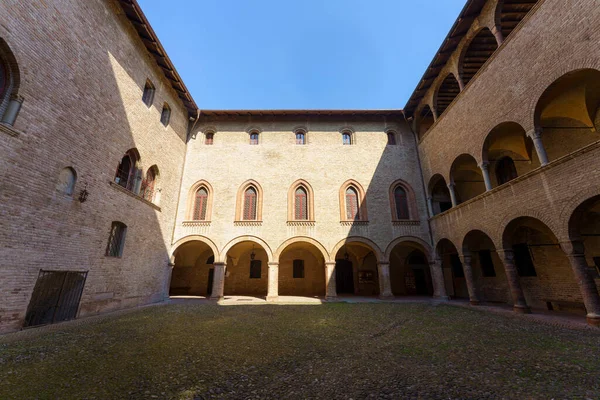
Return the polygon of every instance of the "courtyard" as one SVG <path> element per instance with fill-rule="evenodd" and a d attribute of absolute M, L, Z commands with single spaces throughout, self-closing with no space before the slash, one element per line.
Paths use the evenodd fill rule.
<path fill-rule="evenodd" d="M 0 399 L 56 398 L 101 399 L 205 399 L 312 398 L 335 399 L 393 398 L 436 399 L 481 399 L 504 398 L 529 399 L 600 398 L 600 330 L 572 329 L 464 308 L 432 303 L 332 303 L 320 305 L 254 305 L 226 306 L 193 302 L 148 307 L 0 337 Z"/>

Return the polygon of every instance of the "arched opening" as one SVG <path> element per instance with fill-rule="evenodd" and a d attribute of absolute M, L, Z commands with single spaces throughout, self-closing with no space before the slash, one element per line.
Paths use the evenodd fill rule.
<path fill-rule="evenodd" d="M 20 73 L 17 61 L 13 53 L 7 43 L 0 37 L 0 118 L 1 122 L 10 125 L 14 125 L 20 111 L 23 100 L 18 94 L 20 85 Z"/>
<path fill-rule="evenodd" d="M 372 247 L 365 243 L 359 242 L 347 242 L 337 252 L 335 256 L 336 266 L 336 286 L 337 294 L 342 295 L 376 296 L 380 294 L 379 286 L 379 281 L 376 252 Z"/>
<path fill-rule="evenodd" d="M 268 290 L 268 255 L 264 248 L 258 243 L 251 241 L 244 241 L 237 243 L 228 250 L 226 256 L 226 270 L 224 286 L 224 296 L 231 295 L 253 296 L 266 297 Z"/>
<path fill-rule="evenodd" d="M 431 196 L 431 203 L 433 215 L 437 215 L 446 211 L 450 210 L 452 207 L 452 203 L 448 187 L 444 178 L 440 175 L 435 175 L 430 179 L 429 188 L 429 192 Z"/>
<path fill-rule="evenodd" d="M 450 73 L 447 76 L 441 84 L 436 96 L 437 101 L 436 104 L 436 109 L 440 117 L 442 116 L 448 107 L 454 100 L 460 92 L 460 87 L 458 82 L 454 75 Z"/>
<path fill-rule="evenodd" d="M 447 239 L 442 239 L 438 244 L 436 250 L 438 256 L 441 261 L 444 280 L 447 294 L 450 298 L 469 299 L 469 295 L 463 267 L 457 249 L 452 242 Z"/>
<path fill-rule="evenodd" d="M 66 167 L 61 170 L 57 184 L 57 190 L 62 193 L 71 196 L 74 192 L 74 190 L 77 178 L 77 175 L 74 169 L 70 167 Z"/>
<path fill-rule="evenodd" d="M 511 34 L 514 29 L 535 5 L 538 0 L 503 0 L 499 1 L 496 19 L 497 23 L 500 27 L 504 38 L 506 38 Z"/>
<path fill-rule="evenodd" d="M 417 114 L 417 125 L 416 130 L 420 139 L 418 140 L 422 139 L 425 134 L 431 127 L 434 124 L 435 120 L 433 113 L 429 105 L 425 105 Z"/>
<path fill-rule="evenodd" d="M 599 140 L 600 134 L 597 129 L 600 125 L 600 71 L 588 69 L 567 73 L 548 87 L 541 97 L 537 105 L 535 115 L 536 126 L 542 130 L 542 140 L 550 161 L 555 160 Z"/>
<path fill-rule="evenodd" d="M 467 85 L 487 61 L 491 57 L 498 47 L 496 39 L 492 33 L 488 28 L 483 28 L 471 41 L 464 52 L 460 66 L 461 74 L 464 84 Z"/>
<path fill-rule="evenodd" d="M 532 157 L 533 143 L 531 139 L 527 137 L 525 131 L 519 124 L 512 122 L 506 122 L 495 127 L 488 135 L 485 141 L 483 149 L 483 160 L 489 161 L 490 179 L 491 177 L 493 187 L 501 185 L 510 181 L 521 175 L 528 173 L 532 170 L 540 167 L 540 163 L 537 157 Z"/>
<path fill-rule="evenodd" d="M 151 202 L 157 203 L 158 194 L 158 190 L 157 183 L 159 176 L 158 166 L 154 165 L 149 168 L 143 181 L 142 182 L 140 194 L 143 198 Z"/>
<path fill-rule="evenodd" d="M 457 204 L 467 201 L 485 192 L 486 190 L 485 184 L 481 170 L 477 164 L 476 160 L 469 154 L 464 154 L 456 158 L 451 169 L 451 179 L 455 186 L 455 192 L 457 200 Z"/>
<path fill-rule="evenodd" d="M 142 172 L 140 164 L 140 155 L 136 148 L 128 150 L 120 161 L 115 174 L 115 183 L 137 194 L 140 191 L 142 182 Z"/>
<path fill-rule="evenodd" d="M 410 241 L 406 241 L 398 244 L 391 250 L 389 259 L 390 263 L 390 280 L 392 293 L 396 296 L 433 296 L 433 284 L 428 261 L 425 252 L 419 244 Z"/>
<path fill-rule="evenodd" d="M 342 134 L 342 141 L 343 145 L 351 145 L 353 144 L 352 133 L 348 131 L 344 131 Z"/>
<path fill-rule="evenodd" d="M 322 252 L 314 245 L 310 243 L 299 241 L 290 244 L 282 251 L 279 260 L 279 296 L 298 296 L 321 297 L 325 296 L 326 292 L 325 267 L 325 259 Z"/>
<path fill-rule="evenodd" d="M 530 217 L 520 217 L 510 222 L 505 229 L 503 235 L 503 247 L 513 251 L 515 265 L 527 304 L 533 308 L 553 310 L 562 310 L 585 314 L 585 308 L 579 286 L 574 277 L 570 263 L 553 232 L 540 220 Z"/>
<path fill-rule="evenodd" d="M 214 275 L 214 253 L 209 245 L 201 241 L 196 240 L 184 243 L 175 250 L 174 255 L 174 266 L 172 272 L 169 293 L 170 296 L 197 296 L 208 297 L 212 294 Z"/>
<path fill-rule="evenodd" d="M 470 254 L 474 283 L 480 299 L 487 302 L 504 303 L 511 303 L 510 290 L 503 264 L 490 237 L 482 231 L 474 230 L 467 234 L 463 242 L 463 254 Z"/>

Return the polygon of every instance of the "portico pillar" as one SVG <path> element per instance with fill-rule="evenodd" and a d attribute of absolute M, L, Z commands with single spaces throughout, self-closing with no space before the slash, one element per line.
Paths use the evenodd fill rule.
<path fill-rule="evenodd" d="M 224 284 L 226 267 L 225 263 L 219 262 L 221 263 L 214 263 L 213 265 L 214 269 L 213 286 L 211 297 L 211 299 L 220 300 L 224 297 Z"/>
<path fill-rule="evenodd" d="M 385 299 L 390 299 L 394 297 L 391 289 L 390 270 L 389 268 L 390 264 L 389 262 L 378 262 L 378 274 L 379 280 L 380 298 Z"/>
<path fill-rule="evenodd" d="M 578 241 L 576 242 L 571 242 L 561 245 L 567 253 L 573 272 L 580 289 L 587 312 L 587 323 L 593 326 L 600 327 L 600 297 L 594 280 L 588 271 L 588 267 L 585 255 L 584 244 Z"/>
<path fill-rule="evenodd" d="M 434 215 L 433 208 L 433 199 L 431 196 L 427 198 L 427 203 L 429 214 L 429 216 L 433 216 Z"/>
<path fill-rule="evenodd" d="M 442 300 L 447 300 L 449 299 L 447 294 L 443 272 L 441 259 L 435 259 L 429 263 L 431 275 L 432 275 L 432 281 L 434 289 L 434 298 Z"/>
<path fill-rule="evenodd" d="M 532 138 L 541 166 L 546 166 L 549 162 L 546 150 L 543 143 L 542 136 L 542 128 L 536 128 L 530 136 Z"/>
<path fill-rule="evenodd" d="M 454 207 L 456 207 L 458 205 L 455 191 L 455 185 L 454 183 L 450 183 L 449 185 L 448 183 L 448 187 L 451 199 L 452 205 Z"/>
<path fill-rule="evenodd" d="M 480 302 L 477 295 L 476 290 L 473 274 L 472 267 L 472 257 L 468 252 L 462 256 L 462 260 L 461 260 L 465 277 L 465 279 L 469 295 L 470 305 L 478 305 Z"/>
<path fill-rule="evenodd" d="M 326 299 L 337 299 L 336 282 L 336 277 L 335 272 L 336 262 L 325 262 L 326 278 Z"/>
<path fill-rule="evenodd" d="M 267 301 L 277 301 L 278 297 L 278 282 L 279 262 L 268 262 L 268 288 Z"/>
<path fill-rule="evenodd" d="M 492 185 L 489 170 L 489 163 L 487 162 L 483 162 L 480 166 L 485 184 L 486 190 L 487 191 L 489 191 L 493 189 Z"/>
<path fill-rule="evenodd" d="M 520 283 L 516 267 L 514 263 L 514 253 L 512 249 L 505 249 L 503 250 L 498 250 L 497 252 L 503 263 L 508 283 L 513 301 L 513 310 L 518 313 L 532 313 L 526 302 Z"/>
<path fill-rule="evenodd" d="M 498 47 L 499 47 L 503 44 L 504 38 L 502 31 L 500 26 L 494 26 L 491 31 L 495 38 L 497 42 Z"/>

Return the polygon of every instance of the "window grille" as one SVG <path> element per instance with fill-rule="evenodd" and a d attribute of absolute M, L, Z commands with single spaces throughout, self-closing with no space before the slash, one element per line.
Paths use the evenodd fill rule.
<path fill-rule="evenodd" d="M 205 145 L 213 145 L 214 135 L 214 133 L 207 133 L 205 137 Z"/>
<path fill-rule="evenodd" d="M 303 279 L 305 276 L 304 264 L 304 260 L 293 260 L 293 278 L 296 279 Z"/>
<path fill-rule="evenodd" d="M 346 191 L 345 198 L 346 196 L 346 212 L 348 220 L 360 220 L 359 206 L 358 195 L 356 191 L 353 187 L 349 187 Z"/>
<path fill-rule="evenodd" d="M 397 220 L 409 220 L 409 212 L 407 194 L 404 188 L 400 187 L 397 187 L 394 192 L 395 207 L 396 215 Z"/>
<path fill-rule="evenodd" d="M 257 193 L 254 188 L 250 187 L 245 191 L 244 196 L 243 220 L 256 220 L 257 216 Z"/>
<path fill-rule="evenodd" d="M 301 132 L 297 132 L 296 135 L 296 144 L 299 145 L 304 145 L 306 144 L 305 139 L 305 133 Z"/>
<path fill-rule="evenodd" d="M 257 133 L 251 133 L 250 136 L 250 145 L 258 145 L 259 143 L 259 134 Z"/>
<path fill-rule="evenodd" d="M 126 230 L 127 229 L 126 225 L 120 222 L 114 221 L 112 225 L 106 252 L 106 256 L 111 257 L 121 257 L 122 255 L 124 245 Z"/>
<path fill-rule="evenodd" d="M 161 115 L 161 122 L 165 127 L 169 125 L 171 113 L 171 109 L 170 108 L 166 103 L 163 107 L 163 109 Z"/>
<path fill-rule="evenodd" d="M 261 279 L 261 270 L 262 262 L 259 260 L 252 260 L 250 264 L 250 279 Z"/>
<path fill-rule="evenodd" d="M 352 143 L 352 137 L 350 133 L 345 132 L 345 133 L 342 134 L 343 141 L 343 145 L 351 145 Z"/>
<path fill-rule="evenodd" d="M 308 198 L 307 193 L 305 189 L 301 187 L 298 187 L 295 193 L 295 220 L 308 220 Z"/>
<path fill-rule="evenodd" d="M 496 277 L 496 273 L 492 259 L 490 250 L 482 250 L 478 252 L 483 276 L 486 277 Z"/>
<path fill-rule="evenodd" d="M 145 85 L 142 99 L 145 104 L 149 107 L 152 105 L 155 93 L 155 89 L 153 84 L 149 81 L 147 81 Z"/>
<path fill-rule="evenodd" d="M 203 221 L 206 220 L 207 207 L 208 201 L 208 191 L 203 186 L 197 190 L 195 197 L 194 209 L 193 216 L 193 220 Z"/>

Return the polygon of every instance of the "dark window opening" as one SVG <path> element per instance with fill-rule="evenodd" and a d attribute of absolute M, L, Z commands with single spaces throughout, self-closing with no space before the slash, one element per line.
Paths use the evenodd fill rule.
<path fill-rule="evenodd" d="M 171 110 L 170 108 L 166 103 L 163 107 L 161 115 L 161 122 L 165 127 L 169 125 L 171 114 Z"/>
<path fill-rule="evenodd" d="M 352 137 L 350 133 L 345 132 L 345 133 L 342 134 L 343 141 L 343 145 L 352 145 Z"/>
<path fill-rule="evenodd" d="M 214 135 L 213 133 L 207 133 L 205 137 L 205 145 L 213 145 Z"/>
<path fill-rule="evenodd" d="M 250 145 L 258 145 L 259 143 L 259 134 L 257 133 L 251 133 L 250 136 Z"/>
<path fill-rule="evenodd" d="M 396 217 L 399 220 L 409 220 L 409 212 L 407 194 L 405 189 L 401 187 L 397 187 L 394 192 L 395 207 Z"/>
<path fill-rule="evenodd" d="M 441 214 L 442 213 L 451 209 L 452 207 L 452 203 L 450 202 L 439 202 L 440 210 Z"/>
<path fill-rule="evenodd" d="M 484 277 L 496 277 L 496 274 L 490 250 L 482 250 L 478 252 L 479 256 L 480 264 L 482 271 Z"/>
<path fill-rule="evenodd" d="M 261 268 L 262 262 L 259 260 L 252 260 L 250 264 L 250 279 L 261 279 Z"/>
<path fill-rule="evenodd" d="M 387 135 L 388 140 L 387 144 L 390 145 L 396 145 L 396 141 L 395 134 L 392 132 L 388 132 Z"/>
<path fill-rule="evenodd" d="M 298 279 L 302 279 L 305 277 L 304 272 L 304 260 L 294 260 L 293 263 L 293 278 Z"/>
<path fill-rule="evenodd" d="M 516 178 L 517 178 L 517 173 L 515 165 L 513 160 L 509 157 L 505 157 L 497 161 L 496 172 L 497 180 L 499 185 L 506 183 Z"/>
<path fill-rule="evenodd" d="M 134 149 L 127 152 L 121 160 L 117 168 L 115 176 L 115 183 L 131 191 L 136 192 L 141 186 L 137 183 L 141 181 L 141 177 L 142 171 L 138 170 L 139 157 Z"/>
<path fill-rule="evenodd" d="M 126 232 L 127 226 L 120 222 L 112 222 L 111 230 L 106 252 L 106 256 L 111 257 L 121 257 L 123 251 Z"/>
<path fill-rule="evenodd" d="M 305 138 L 305 134 L 302 132 L 297 132 L 296 135 L 296 144 L 298 145 L 302 145 L 306 144 Z"/>
<path fill-rule="evenodd" d="M 459 254 L 452 254 L 450 257 L 451 266 L 453 274 L 455 278 L 463 278 L 465 277 L 462 263 L 458 255 Z"/>
<path fill-rule="evenodd" d="M 153 84 L 149 81 L 147 81 L 144 88 L 143 95 L 142 99 L 145 104 L 149 107 L 152 105 L 155 93 L 155 89 Z"/>
<path fill-rule="evenodd" d="M 537 276 L 537 275 L 533 261 L 529 247 L 525 242 L 521 244 L 517 244 L 512 247 L 513 248 L 515 264 L 516 265 L 519 276 L 524 277 L 533 277 Z"/>
<path fill-rule="evenodd" d="M 359 206 L 358 197 L 357 191 L 353 187 L 349 187 L 346 191 L 346 208 L 347 220 L 360 220 Z"/>
<path fill-rule="evenodd" d="M 207 264 L 214 264 L 214 256 L 210 256 L 207 260 L 206 263 Z"/>

